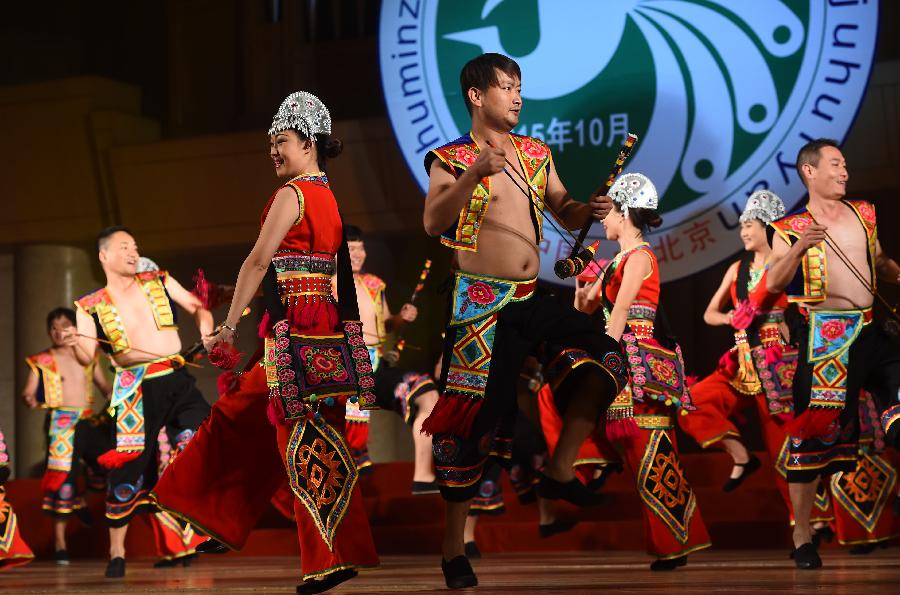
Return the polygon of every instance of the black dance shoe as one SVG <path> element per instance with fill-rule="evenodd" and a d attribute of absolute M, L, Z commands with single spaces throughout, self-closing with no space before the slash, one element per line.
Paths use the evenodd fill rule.
<path fill-rule="evenodd" d="M 810 542 L 802 545 L 793 551 L 793 557 L 795 564 L 798 569 L 817 569 L 822 567 L 822 562 L 816 550 L 816 547 Z"/>
<path fill-rule="evenodd" d="M 196 553 L 211 554 L 223 554 L 230 551 L 226 545 L 216 539 L 210 538 L 196 546 Z"/>
<path fill-rule="evenodd" d="M 54 559 L 57 565 L 68 566 L 70 562 L 68 555 L 67 550 L 64 549 L 60 550 L 56 550 Z"/>
<path fill-rule="evenodd" d="M 178 566 L 189 567 L 194 557 L 197 557 L 197 554 L 190 554 L 188 555 L 175 558 L 162 559 L 153 564 L 153 568 L 159 569 L 160 568 L 169 568 Z"/>
<path fill-rule="evenodd" d="M 651 563 L 650 568 L 651 571 L 670 571 L 687 564 L 687 555 L 686 555 L 670 559 L 658 559 Z"/>
<path fill-rule="evenodd" d="M 745 463 L 737 463 L 734 465 L 743 468 L 742 474 L 736 478 L 729 478 L 723 486 L 723 492 L 730 492 L 738 488 L 744 481 L 748 477 L 759 469 L 761 465 L 760 460 L 754 455 L 750 453 L 750 459 Z"/>
<path fill-rule="evenodd" d="M 548 538 L 557 534 L 569 531 L 577 525 L 577 521 L 570 519 L 555 519 L 552 523 L 546 524 L 538 524 L 539 536 L 542 538 Z"/>
<path fill-rule="evenodd" d="M 835 537 L 835 533 L 829 525 L 826 525 L 819 528 L 814 528 L 812 538 L 812 543 L 817 550 L 822 542 L 831 543 Z"/>
<path fill-rule="evenodd" d="M 464 542 L 464 549 L 466 558 L 471 559 L 481 559 L 482 555 L 475 541 Z"/>
<path fill-rule="evenodd" d="M 441 565 L 447 587 L 451 589 L 456 589 L 474 587 L 478 584 L 477 578 L 466 556 L 461 556 L 455 557 L 449 561 L 443 560 Z"/>
<path fill-rule="evenodd" d="M 542 475 L 538 488 L 538 495 L 543 498 L 551 500 L 561 499 L 580 507 L 584 507 L 595 506 L 603 503 L 607 499 L 604 495 L 595 493 L 591 491 L 576 478 L 566 482 L 560 482 L 546 475 Z"/>
<path fill-rule="evenodd" d="M 124 557 L 115 557 L 110 560 L 105 571 L 105 578 L 121 578 L 125 576 L 125 572 L 126 562 Z"/>
<path fill-rule="evenodd" d="M 327 591 L 344 582 L 357 576 L 357 571 L 353 569 L 345 569 L 330 574 L 323 578 L 318 580 L 310 580 L 301 584 L 296 587 L 296 593 L 303 595 L 310 595 Z"/>

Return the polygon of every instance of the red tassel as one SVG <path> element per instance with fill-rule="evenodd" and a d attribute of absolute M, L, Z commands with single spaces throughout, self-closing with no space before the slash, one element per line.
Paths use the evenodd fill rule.
<path fill-rule="evenodd" d="M 605 433 L 607 440 L 612 441 L 636 438 L 639 434 L 639 429 L 633 417 L 619 420 L 607 420 L 605 426 Z"/>
<path fill-rule="evenodd" d="M 55 470 L 47 470 L 42 478 L 41 489 L 44 492 L 56 493 L 61 488 L 68 474 L 69 473 Z"/>
<path fill-rule="evenodd" d="M 764 350 L 766 364 L 770 365 L 777 362 L 781 360 L 783 353 L 783 347 L 779 342 L 769 347 Z"/>
<path fill-rule="evenodd" d="M 258 338 L 263 339 L 267 337 L 269 333 L 271 325 L 270 318 L 268 311 L 265 311 L 262 316 L 258 328 Z"/>
<path fill-rule="evenodd" d="M 129 451 L 121 452 L 115 449 L 111 449 L 98 457 L 98 461 L 104 468 L 111 469 L 116 469 L 122 467 L 127 463 L 138 458 L 143 451 Z"/>
<path fill-rule="evenodd" d="M 834 408 L 827 408 L 811 407 L 795 418 L 784 426 L 789 436 L 798 437 L 806 439 L 826 436 L 833 428 L 833 426 L 840 416 L 842 409 Z"/>
<path fill-rule="evenodd" d="M 437 433 L 447 433 L 467 439 L 471 433 L 471 428 L 483 402 L 481 399 L 476 400 L 469 397 L 445 394 L 440 396 L 430 415 L 423 423 L 422 432 L 428 435 L 433 435 Z"/>
<path fill-rule="evenodd" d="M 693 385 L 698 383 L 700 379 L 700 377 L 696 375 L 689 375 L 685 377 L 685 383 L 688 388 L 692 387 Z"/>
<path fill-rule="evenodd" d="M 270 398 L 267 408 L 267 417 L 271 425 L 275 426 L 284 424 L 286 417 L 282 406 L 280 398 Z"/>
<path fill-rule="evenodd" d="M 220 396 L 228 394 L 236 390 L 239 384 L 239 376 L 232 371 L 227 371 L 218 376 L 217 381 L 217 389 Z"/>
<path fill-rule="evenodd" d="M 244 354 L 238 351 L 233 344 L 224 342 L 217 342 L 208 355 L 209 362 L 216 367 L 225 370 L 232 370 L 238 363 Z"/>

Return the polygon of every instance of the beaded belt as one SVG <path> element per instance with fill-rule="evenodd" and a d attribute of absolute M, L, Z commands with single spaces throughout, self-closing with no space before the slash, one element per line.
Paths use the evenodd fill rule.
<path fill-rule="evenodd" d="M 778 323 L 766 323 L 761 325 L 758 332 L 761 345 L 764 347 L 769 347 L 781 343 L 781 333 Z"/>
<path fill-rule="evenodd" d="M 273 257 L 272 262 L 279 277 L 286 273 L 313 273 L 331 276 L 335 274 L 336 268 L 333 255 L 304 253 L 279 252 Z"/>

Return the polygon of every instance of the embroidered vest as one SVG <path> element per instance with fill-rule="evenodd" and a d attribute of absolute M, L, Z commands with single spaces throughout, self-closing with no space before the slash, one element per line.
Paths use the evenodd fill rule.
<path fill-rule="evenodd" d="M 36 397 L 37 402 L 44 408 L 55 408 L 63 406 L 62 378 L 58 370 L 52 351 L 48 350 L 29 356 L 25 360 L 27 364 L 38 377 L 39 382 Z M 86 407 L 90 408 L 93 401 L 93 374 L 96 361 L 96 357 L 88 366 L 84 367 L 85 397 Z"/>
<path fill-rule="evenodd" d="M 385 282 L 375 275 L 367 273 L 358 275 L 359 281 L 373 304 L 376 328 L 380 343 L 386 335 L 386 331 L 384 317 L 384 292 L 386 288 Z"/>
<path fill-rule="evenodd" d="M 549 146 L 537 139 L 510 133 L 510 138 L 516 150 L 518 159 L 529 185 L 532 199 L 532 211 L 538 235 L 538 243 L 542 238 L 542 228 L 544 199 L 552 158 Z M 480 180 L 469 201 L 460 212 L 458 219 L 441 237 L 441 244 L 458 250 L 477 251 L 478 232 L 489 207 L 491 195 L 491 182 L 489 176 Z M 425 159 L 425 169 L 428 174 L 434 160 L 438 159 L 449 168 L 454 177 L 458 178 L 470 166 L 475 162 L 480 152 L 480 148 L 473 135 L 469 133 L 426 154 Z M 521 184 L 514 172 L 510 172 L 514 179 Z"/>
<path fill-rule="evenodd" d="M 824 301 L 827 297 L 826 258 L 825 244 L 823 242 L 808 248 L 794 277 L 785 290 L 789 302 L 815 303 Z M 858 217 L 865 230 L 868 246 L 868 256 L 873 291 L 876 283 L 875 262 L 875 249 L 877 233 L 875 210 L 872 204 L 865 201 L 853 201 L 843 200 L 844 204 L 848 205 Z M 803 231 L 813 220 L 808 210 L 776 221 L 771 224 L 777 234 L 790 245 L 798 240 Z"/>
<path fill-rule="evenodd" d="M 104 287 L 75 301 L 76 307 L 94 318 L 99 338 L 109 341 L 112 345 L 101 343 L 101 347 L 112 356 L 130 351 L 131 346 L 117 308 L 108 292 Z M 177 317 L 165 287 L 166 271 L 153 271 L 136 274 L 137 282 L 145 294 L 150 305 L 158 329 L 177 329 Z"/>

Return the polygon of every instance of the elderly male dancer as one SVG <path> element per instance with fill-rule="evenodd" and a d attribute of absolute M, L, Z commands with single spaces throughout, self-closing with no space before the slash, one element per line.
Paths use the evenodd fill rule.
<path fill-rule="evenodd" d="M 504 461 L 510 457 L 511 432 L 517 410 L 515 384 L 524 361 L 542 340 L 548 342 L 550 355 L 569 348 L 585 361 L 572 376 L 573 394 L 563 413 L 564 425 L 557 452 L 546 467 L 540 495 L 585 504 L 595 497 L 574 477 L 572 466 L 579 447 L 627 379 L 620 344 L 606 335 L 593 332 L 586 315 L 535 288 L 545 205 L 569 229 L 579 228 L 592 217 L 602 220 L 612 207 L 608 197 L 592 196 L 588 205 L 574 200 L 560 181 L 547 146 L 541 140 L 512 134 L 522 108 L 520 68 L 512 59 L 489 52 L 472 60 L 463 67 L 460 78 L 462 95 L 472 118 L 471 132 L 426 154 L 425 166 L 430 178 L 423 223 L 429 235 L 440 235 L 442 244 L 454 249 L 459 268 L 454 275 L 441 378 L 442 394 L 422 429 L 432 435 L 438 485 L 447 503 L 442 568 L 448 588 L 476 586 L 477 579 L 464 552 L 464 529 L 467 512 L 490 455 Z"/>
<path fill-rule="evenodd" d="M 98 256 L 106 277 L 107 285 L 77 300 L 77 331 L 68 328 L 67 336 L 76 336 L 75 354 L 81 365 L 88 365 L 95 356 L 98 346 L 105 351 L 117 369 L 109 408 L 114 414 L 115 447 L 99 457 L 99 462 L 109 470 L 106 504 L 106 515 L 110 529 L 110 561 L 105 574 L 110 578 L 125 576 L 125 537 L 130 519 L 138 512 L 155 509 L 148 494 L 157 479 L 157 436 L 164 425 L 182 449 L 211 409 L 196 387 L 194 379 L 184 368 L 177 322 L 176 304 L 193 316 L 202 335 L 212 332 L 212 317 L 197 298 L 164 271 L 137 272 L 139 255 L 135 239 L 126 227 L 105 228 L 97 237 Z"/>
<path fill-rule="evenodd" d="M 787 478 L 796 521 L 793 533 L 795 563 L 799 569 L 821 568 L 822 563 L 812 542 L 809 517 L 819 479 L 837 472 L 853 472 L 856 468 L 860 443 L 859 393 L 862 387 L 871 393 L 886 436 L 886 443 L 896 446 L 900 422 L 900 350 L 877 324 L 871 324 L 876 275 L 889 282 L 900 283 L 900 266 L 884 254 L 877 239 L 875 209 L 869 202 L 844 200 L 848 175 L 846 161 L 834 140 L 818 139 L 805 144 L 799 152 L 796 165 L 800 178 L 810 192 L 806 210 L 774 222 L 773 257 L 767 276 L 767 290 L 772 293 L 786 292 L 790 301 L 797 304 L 804 320 L 791 328 L 792 339 L 799 344 L 799 362 L 793 385 L 795 420 L 786 426 L 790 437 Z"/>

